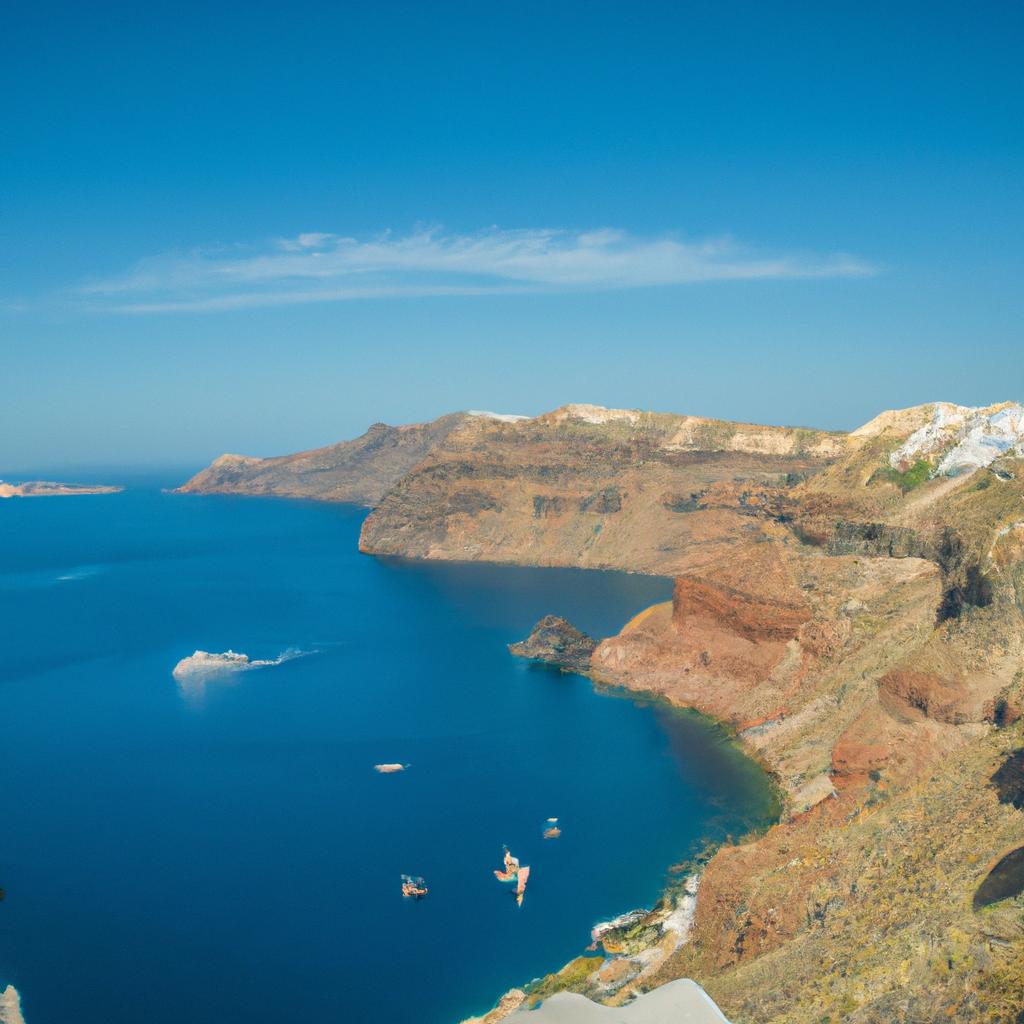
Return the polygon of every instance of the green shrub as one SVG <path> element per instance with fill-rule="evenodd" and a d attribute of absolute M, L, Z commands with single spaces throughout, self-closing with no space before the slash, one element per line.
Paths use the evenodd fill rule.
<path fill-rule="evenodd" d="M 875 472 L 870 480 L 881 480 L 895 484 L 905 494 L 911 491 L 928 481 L 931 477 L 932 467 L 928 460 L 920 459 L 913 464 L 908 470 L 902 472 L 887 466 Z"/>

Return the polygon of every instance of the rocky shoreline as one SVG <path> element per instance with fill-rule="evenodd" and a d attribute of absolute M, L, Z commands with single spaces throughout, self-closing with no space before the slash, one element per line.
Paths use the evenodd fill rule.
<path fill-rule="evenodd" d="M 1006 1024 L 1024 1015 L 1024 875 L 1016 879 L 1017 851 L 1024 849 L 1024 813 L 1002 784 L 1024 741 L 1024 407 L 1008 402 L 976 409 L 940 403 L 884 413 L 847 435 L 571 405 L 528 421 L 462 420 L 380 498 L 362 527 L 361 550 L 412 557 L 622 569 L 675 577 L 673 600 L 648 609 L 592 650 L 588 674 L 597 681 L 698 710 L 723 723 L 777 780 L 786 801 L 782 820 L 765 834 L 718 850 L 703 869 L 690 938 L 609 998 L 619 1001 L 679 978 L 694 978 L 736 1024 L 881 1024 L 942 1021 Z M 584 654 L 564 627 L 528 643 L 520 653 L 552 662 L 569 653 L 576 672 Z M 593 986 L 598 964 L 575 963 L 540 984 L 545 993 Z M 1002 898 L 976 907 L 979 890 Z"/>
<path fill-rule="evenodd" d="M 672 879 L 653 908 L 632 910 L 593 927 L 588 954 L 576 958 L 553 973 L 505 993 L 488 1013 L 463 1020 L 460 1024 L 496 1024 L 547 1004 L 556 993 L 572 993 L 587 1000 L 576 1005 L 572 1020 L 585 1020 L 585 1006 L 641 1004 L 644 997 L 638 996 L 678 950 L 689 941 L 696 913 L 702 872 L 719 847 L 711 844 L 688 860 L 668 867 Z M 602 680 L 591 661 L 599 643 L 561 617 L 548 614 L 537 623 L 526 640 L 508 645 L 511 654 L 569 673 L 585 676 L 596 686 L 626 695 L 622 686 Z M 684 981 L 700 990 L 703 1003 L 689 1008 L 695 1021 L 723 1021 L 727 1020 L 705 991 L 689 978 Z M 665 697 L 631 687 L 629 692 L 669 705 Z M 745 745 L 745 752 L 772 774 L 755 750 Z M 551 1022 L 561 1019 L 553 1013 Z M 642 1011 L 635 1019 L 644 1020 Z"/>
<path fill-rule="evenodd" d="M 649 910 L 635 910 L 595 926 L 591 935 L 590 955 L 583 955 L 571 961 L 558 971 L 504 994 L 492 1010 L 482 1016 L 465 1019 L 461 1024 L 494 1024 L 536 1009 L 558 993 L 570 992 L 607 1005 L 621 1005 L 624 998 L 653 977 L 673 953 L 688 941 L 696 908 L 700 874 L 696 872 L 668 886 L 655 907 Z"/>

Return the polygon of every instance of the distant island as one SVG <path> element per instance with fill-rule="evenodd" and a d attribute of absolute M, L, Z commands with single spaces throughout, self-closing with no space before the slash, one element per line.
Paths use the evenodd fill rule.
<path fill-rule="evenodd" d="M 41 497 L 107 494 L 122 492 L 124 488 L 120 486 L 73 484 L 50 481 L 37 481 L 22 482 L 17 484 L 0 480 L 0 498 L 29 497 Z"/>
<path fill-rule="evenodd" d="M 1024 870 L 1024 406 L 1010 401 L 978 409 L 941 402 L 882 413 L 851 433 L 737 423 L 683 415 L 571 405 L 532 418 L 463 413 L 400 428 L 378 424 L 356 441 L 269 459 L 224 455 L 180 490 L 332 500 L 369 506 L 359 545 L 366 554 L 626 570 L 674 577 L 673 599 L 640 613 L 615 636 L 593 645 L 567 622 L 547 618 L 515 652 L 710 715 L 725 725 L 776 779 L 784 802 L 783 819 L 766 833 L 707 851 L 700 863 L 678 866 L 690 890 L 670 891 L 653 913 L 619 919 L 600 933 L 600 951 L 509 994 L 481 1021 L 492 1024 L 563 990 L 615 1004 L 679 978 L 693 978 L 736 1021 L 873 1024 L 897 1020 L 1010 1021 L 1024 1008 L 1024 948 L 1020 920 Z"/>

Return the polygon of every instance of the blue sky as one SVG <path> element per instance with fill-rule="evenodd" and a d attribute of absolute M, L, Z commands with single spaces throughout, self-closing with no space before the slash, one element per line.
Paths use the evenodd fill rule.
<path fill-rule="evenodd" d="M 0 365 L 4 378 L 0 471 L 48 465 L 202 462 L 224 450 L 270 455 L 352 436 L 372 421 L 407 422 L 466 407 L 533 414 L 572 401 L 841 428 L 855 426 L 881 409 L 941 398 L 974 405 L 1024 396 L 1021 227 L 1024 223 L 1023 7 L 1010 4 L 813 3 L 159 4 L 25 5 L 2 16 L 0 81 L 5 100 L 0 137 Z"/>

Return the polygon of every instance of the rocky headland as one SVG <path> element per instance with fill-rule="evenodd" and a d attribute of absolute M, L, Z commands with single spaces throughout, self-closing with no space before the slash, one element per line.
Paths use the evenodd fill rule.
<path fill-rule="evenodd" d="M 226 453 L 177 489 L 179 493 L 211 493 L 285 497 L 343 502 L 369 506 L 375 505 L 391 487 L 445 440 L 449 434 L 461 426 L 487 414 L 456 413 L 422 424 L 395 426 L 379 423 L 372 425 L 361 437 L 322 448 L 279 457 L 261 458 Z"/>
<path fill-rule="evenodd" d="M 782 820 L 765 834 L 720 848 L 701 868 L 691 925 L 682 941 L 663 924 L 682 907 L 684 892 L 668 894 L 659 918 L 635 922 L 599 955 L 582 958 L 527 989 L 527 998 L 570 990 L 615 1005 L 676 978 L 695 978 L 735 1023 L 824 1024 L 909 1021 L 1011 1022 L 1024 1020 L 1024 817 L 1019 767 L 1024 735 L 1024 409 L 1013 402 L 977 409 L 939 403 L 882 414 L 850 434 L 732 424 L 689 417 L 573 405 L 527 421 L 464 417 L 380 498 L 363 526 L 363 551 L 421 557 L 618 568 L 674 576 L 673 599 L 646 610 L 592 651 L 586 671 L 597 681 L 658 696 L 723 720 L 775 778 L 786 800 Z M 522 653 L 550 650 L 568 634 L 561 624 Z"/>

